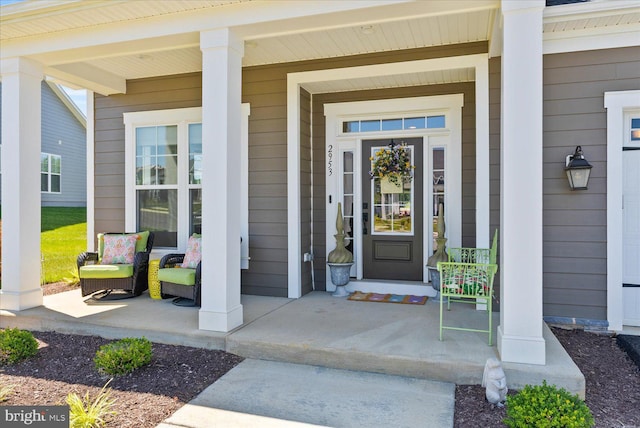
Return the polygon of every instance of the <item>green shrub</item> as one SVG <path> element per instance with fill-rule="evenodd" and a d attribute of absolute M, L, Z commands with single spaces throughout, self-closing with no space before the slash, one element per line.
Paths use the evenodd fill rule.
<path fill-rule="evenodd" d="M 94 357 L 94 363 L 99 372 L 114 376 L 127 374 L 145 365 L 150 363 L 152 356 L 152 346 L 150 341 L 145 338 L 125 338 L 120 340 L 101 346 Z"/>
<path fill-rule="evenodd" d="M 95 399 L 91 402 L 88 391 L 82 399 L 76 393 L 70 393 L 66 398 L 66 402 L 69 406 L 70 414 L 70 428 L 96 428 L 103 427 L 106 423 L 106 418 L 111 415 L 116 415 L 115 411 L 111 409 L 116 400 L 110 398 L 111 389 L 105 389 L 111 380 L 109 380 L 103 387 L 101 391 Z"/>
<path fill-rule="evenodd" d="M 0 330 L 0 365 L 13 364 L 33 356 L 37 354 L 38 344 L 31 332 L 15 328 L 15 329 L 8 328 L 10 329 Z"/>
<path fill-rule="evenodd" d="M 530 427 L 545 428 L 559 427 L 566 428 L 589 428 L 595 425 L 594 419 L 588 406 L 576 395 L 572 395 L 563 388 L 558 389 L 555 385 L 548 385 L 543 380 L 543 385 L 535 386 L 528 385 L 518 393 L 507 397 L 506 412 L 507 417 L 502 421 L 510 428 L 526 428 Z"/>

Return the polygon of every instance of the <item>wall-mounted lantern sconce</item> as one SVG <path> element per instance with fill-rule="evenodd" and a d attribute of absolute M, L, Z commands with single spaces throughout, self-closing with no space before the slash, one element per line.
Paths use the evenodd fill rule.
<path fill-rule="evenodd" d="M 574 155 L 567 155 L 565 169 L 571 190 L 586 190 L 589 181 L 590 171 L 592 167 L 584 157 L 581 146 L 577 146 Z"/>

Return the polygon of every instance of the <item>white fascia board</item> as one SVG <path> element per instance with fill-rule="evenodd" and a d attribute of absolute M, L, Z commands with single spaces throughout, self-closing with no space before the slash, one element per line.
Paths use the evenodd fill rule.
<path fill-rule="evenodd" d="M 543 54 L 550 54 L 591 50 L 608 49 L 637 46 L 640 46 L 640 24 L 632 24 L 613 27 L 609 27 L 550 33 L 543 33 Z"/>
<path fill-rule="evenodd" d="M 487 59 L 487 54 L 474 54 L 476 55 L 461 56 L 401 62 L 341 68 L 339 69 L 329 69 L 296 73 L 289 76 L 292 81 L 298 83 L 303 87 L 305 82 L 325 82 L 349 79 L 365 78 L 382 75 L 398 75 L 425 72 L 444 70 L 468 68 L 477 66 Z"/>
<path fill-rule="evenodd" d="M 594 1 L 546 7 L 543 12 L 543 17 L 544 23 L 561 22 L 569 19 L 573 20 L 577 20 L 597 18 L 612 15 L 617 15 L 623 13 L 637 13 L 640 9 L 640 0 L 608 0 L 606 1 Z"/>
<path fill-rule="evenodd" d="M 45 68 L 45 73 L 49 76 L 90 90 L 105 95 L 109 95 L 119 93 L 126 93 L 126 79 L 100 69 L 85 63 L 78 63 L 76 64 L 64 64 L 53 67 L 49 67 Z"/>

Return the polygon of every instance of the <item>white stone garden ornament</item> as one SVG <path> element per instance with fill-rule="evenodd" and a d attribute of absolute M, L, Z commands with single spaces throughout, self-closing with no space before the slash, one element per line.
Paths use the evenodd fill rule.
<path fill-rule="evenodd" d="M 491 403 L 502 407 L 507 395 L 508 390 L 506 382 L 506 377 L 501 364 L 499 360 L 495 358 L 489 358 L 486 362 L 482 382 L 482 387 L 486 387 L 486 398 Z"/>

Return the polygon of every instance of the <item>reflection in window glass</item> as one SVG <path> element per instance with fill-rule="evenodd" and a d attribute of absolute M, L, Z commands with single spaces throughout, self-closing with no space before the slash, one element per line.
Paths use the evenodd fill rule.
<path fill-rule="evenodd" d="M 348 122 L 343 122 L 343 131 L 344 133 L 348 133 L 359 132 L 360 130 L 360 122 L 358 121 L 350 121 Z"/>
<path fill-rule="evenodd" d="M 202 124 L 189 124 L 189 184 L 202 184 Z"/>
<path fill-rule="evenodd" d="M 155 233 L 154 246 L 161 247 L 177 247 L 177 189 L 154 189 L 152 190 L 137 190 L 137 211 L 138 215 L 137 224 L 139 230 L 149 230 Z"/>
<path fill-rule="evenodd" d="M 385 193 L 382 189 L 381 181 L 387 178 L 382 178 L 374 177 L 372 181 L 373 203 L 373 234 L 409 234 L 413 233 L 413 222 L 412 213 L 413 181 L 403 182 L 398 193 Z M 374 157 L 376 153 L 385 147 L 371 147 L 371 157 Z M 408 149 L 413 158 L 413 147 L 409 145 Z"/>
<path fill-rule="evenodd" d="M 143 127 L 136 128 L 136 185 L 142 185 L 171 184 L 177 184 L 178 167 L 177 140 L 177 125 L 165 126 Z"/>
<path fill-rule="evenodd" d="M 50 192 L 55 193 L 60 193 L 61 189 L 60 184 L 60 175 L 51 175 L 50 180 L 51 178 L 51 183 Z"/>
<path fill-rule="evenodd" d="M 445 152 L 443 147 L 437 147 L 432 150 L 432 157 L 431 155 L 432 162 L 433 184 L 432 192 L 433 196 L 433 211 L 432 215 L 433 227 L 433 246 L 434 252 L 437 248 L 437 243 L 436 238 L 438 238 L 437 233 L 438 213 L 439 205 L 443 203 L 443 210 L 445 205 Z"/>
<path fill-rule="evenodd" d="M 189 235 L 196 233 L 201 234 L 202 232 L 202 190 L 200 189 L 190 189 L 190 224 Z"/>
<path fill-rule="evenodd" d="M 345 238 L 345 248 L 346 248 L 353 253 L 354 249 L 354 238 L 353 234 L 354 220 L 354 182 L 353 159 L 353 152 L 349 151 L 345 151 L 343 154 L 343 199 L 342 203 L 343 207 L 344 228 Z"/>
<path fill-rule="evenodd" d="M 412 118 L 405 118 L 404 121 L 404 129 L 424 129 L 425 127 L 425 118 L 423 117 L 416 117 Z"/>
<path fill-rule="evenodd" d="M 631 121 L 631 140 L 634 141 L 640 141 L 640 118 L 633 118 Z"/>

